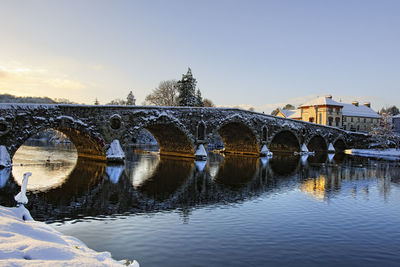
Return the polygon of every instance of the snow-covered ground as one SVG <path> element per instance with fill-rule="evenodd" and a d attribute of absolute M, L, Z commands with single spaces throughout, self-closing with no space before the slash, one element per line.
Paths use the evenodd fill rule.
<path fill-rule="evenodd" d="M 390 159 L 400 159 L 400 149 L 383 149 L 385 150 L 379 149 L 349 149 L 344 151 L 346 154 L 350 154 L 364 156 L 368 156 L 381 158 Z"/>
<path fill-rule="evenodd" d="M 113 260 L 109 252 L 97 252 L 89 248 L 82 241 L 70 236 L 65 236 L 45 223 L 32 220 L 28 210 L 23 205 L 16 208 L 7 208 L 0 205 L 0 266 L 103 266 L 116 266 L 127 265 L 126 261 L 117 261 Z M 134 260 L 129 266 L 139 267 L 139 264 Z"/>

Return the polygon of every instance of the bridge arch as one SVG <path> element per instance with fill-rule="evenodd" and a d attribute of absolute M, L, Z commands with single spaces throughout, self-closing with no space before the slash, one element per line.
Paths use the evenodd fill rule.
<path fill-rule="evenodd" d="M 345 141 L 342 136 L 340 136 L 334 140 L 333 145 L 335 149 L 336 152 L 343 152 L 346 148 L 347 146 Z"/>
<path fill-rule="evenodd" d="M 149 121 L 145 124 L 141 126 L 148 131 L 154 136 L 157 141 L 160 150 L 160 154 L 178 156 L 190 157 L 194 157 L 195 152 L 194 147 L 194 143 L 193 139 L 191 135 L 181 123 L 175 118 L 171 118 L 167 116 L 162 116 Z"/>
<path fill-rule="evenodd" d="M 218 126 L 214 132 L 214 134 L 217 133 L 221 136 L 223 141 L 226 153 L 252 155 L 259 156 L 260 148 L 258 140 L 257 135 L 252 129 L 241 117 L 237 116 L 233 116 L 225 120 Z"/>
<path fill-rule="evenodd" d="M 307 144 L 307 147 L 309 151 L 318 152 L 327 152 L 328 148 L 328 145 L 325 139 L 320 134 L 316 134 L 310 138 Z"/>
<path fill-rule="evenodd" d="M 75 147 L 79 158 L 88 158 L 102 161 L 106 161 L 106 156 L 104 148 L 104 140 L 99 133 L 93 133 L 88 130 L 86 125 L 79 121 L 74 120 L 72 117 L 60 117 L 55 120 L 49 120 L 44 123 L 42 119 L 30 121 L 32 126 L 27 129 L 21 130 L 15 133 L 18 137 L 15 141 L 10 151 L 10 156 L 12 157 L 21 145 L 22 145 L 31 137 L 38 133 L 43 132 L 49 129 L 53 129 L 65 134 Z"/>
<path fill-rule="evenodd" d="M 290 129 L 286 128 L 281 130 L 274 134 L 271 140 L 269 147 L 270 150 L 274 152 L 296 152 L 300 151 L 300 141 L 296 133 Z"/>

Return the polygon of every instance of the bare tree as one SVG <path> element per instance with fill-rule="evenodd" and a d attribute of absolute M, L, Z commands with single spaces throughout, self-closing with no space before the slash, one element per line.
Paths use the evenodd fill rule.
<path fill-rule="evenodd" d="M 118 99 L 115 99 L 105 105 L 126 105 L 126 101 L 120 98 L 116 98 Z"/>
<path fill-rule="evenodd" d="M 393 126 L 391 121 L 391 117 L 389 114 L 383 113 L 382 115 L 382 119 L 380 123 L 377 127 L 375 127 L 370 131 L 370 135 L 372 136 L 374 144 L 385 149 L 389 147 L 393 147 L 394 145 L 397 149 L 399 146 L 399 136 L 396 135 L 393 131 Z"/>
<path fill-rule="evenodd" d="M 178 104 L 177 96 L 178 96 L 177 82 L 174 80 L 166 80 L 168 81 L 164 81 L 160 82 L 159 86 L 153 90 L 150 94 L 146 96 L 145 100 L 145 104 L 163 106 L 177 106 Z"/>
<path fill-rule="evenodd" d="M 204 107 L 215 107 L 214 103 L 209 99 L 205 98 L 204 97 L 203 104 L 204 102 Z"/>

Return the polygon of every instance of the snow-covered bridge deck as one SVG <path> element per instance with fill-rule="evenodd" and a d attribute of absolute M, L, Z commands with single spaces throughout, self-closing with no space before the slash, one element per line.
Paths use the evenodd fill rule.
<path fill-rule="evenodd" d="M 45 105 L 34 104 L 0 104 L 0 145 L 5 145 L 11 157 L 23 143 L 31 136 L 41 131 L 51 128 L 62 132 L 67 135 L 76 147 L 80 157 L 88 157 L 106 161 L 106 151 L 113 140 L 119 140 L 123 149 L 127 149 L 141 129 L 145 129 L 152 133 L 159 145 L 161 154 L 165 154 L 189 157 L 194 157 L 196 149 L 201 145 L 207 145 L 212 138 L 217 134 L 221 136 L 227 153 L 237 153 L 258 156 L 264 144 L 270 151 L 299 151 L 304 143 L 310 151 L 327 150 L 330 143 L 334 146 L 337 151 L 345 148 L 364 147 L 367 140 L 367 135 L 348 132 L 332 127 L 277 117 L 239 109 L 227 108 L 162 107 L 150 106 Z"/>

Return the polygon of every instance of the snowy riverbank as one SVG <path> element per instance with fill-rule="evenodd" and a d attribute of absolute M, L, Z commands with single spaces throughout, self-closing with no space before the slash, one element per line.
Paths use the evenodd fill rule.
<path fill-rule="evenodd" d="M 380 158 L 391 159 L 400 159 L 400 149 L 386 149 L 382 150 L 376 149 L 349 149 L 344 151 L 346 152 L 344 153 L 349 154 L 363 156 L 367 156 Z"/>
<path fill-rule="evenodd" d="M 22 206 L 15 208 L 7 208 L 0 205 L 0 266 L 99 266 L 117 266 L 126 265 L 125 261 L 115 261 L 109 252 L 97 252 L 89 248 L 82 241 L 70 236 L 65 236 L 45 223 L 32 220 L 28 210 Z M 139 267 L 138 263 L 135 261 L 128 266 Z"/>

